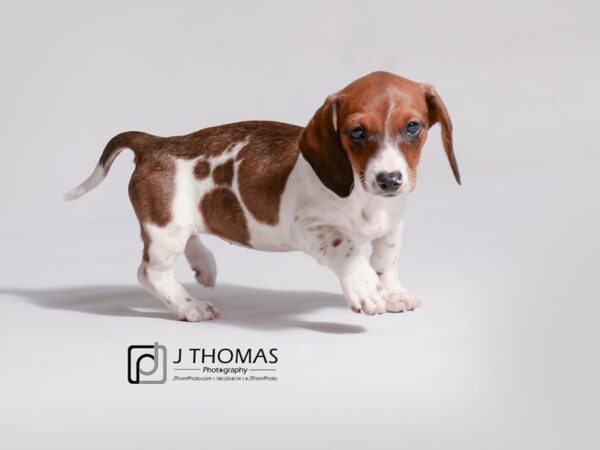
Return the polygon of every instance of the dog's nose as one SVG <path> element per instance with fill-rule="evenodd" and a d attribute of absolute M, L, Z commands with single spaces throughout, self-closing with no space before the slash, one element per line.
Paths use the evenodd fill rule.
<path fill-rule="evenodd" d="M 385 192 L 393 192 L 397 190 L 401 186 L 402 182 L 402 173 L 399 171 L 392 172 L 379 172 L 376 177 L 376 181 L 379 187 Z"/>

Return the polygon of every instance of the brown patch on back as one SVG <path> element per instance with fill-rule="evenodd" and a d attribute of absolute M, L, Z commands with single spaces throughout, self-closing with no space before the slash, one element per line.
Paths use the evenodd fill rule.
<path fill-rule="evenodd" d="M 225 162 L 221 164 L 214 169 L 212 174 L 213 178 L 215 184 L 222 185 L 231 186 L 233 180 L 234 172 L 234 159 L 230 159 Z"/>
<path fill-rule="evenodd" d="M 279 214 L 281 198 L 289 176 L 297 159 L 299 152 L 298 141 L 302 129 L 296 126 L 272 122 L 263 122 L 260 127 L 250 138 L 248 143 L 236 157 L 241 161 L 238 168 L 238 185 L 241 197 L 246 207 L 258 222 L 276 226 L 279 222 Z"/>
<path fill-rule="evenodd" d="M 201 160 L 196 163 L 194 167 L 194 175 L 197 179 L 201 180 L 206 178 L 209 176 L 210 172 L 210 165 L 207 161 L 203 161 Z"/>
<path fill-rule="evenodd" d="M 137 164 L 130 181 L 129 186 L 129 195 L 133 206 L 140 223 L 152 223 L 159 226 L 165 226 L 171 221 L 171 204 L 174 194 L 174 188 L 175 164 L 173 160 L 166 156 L 152 156 L 145 158 Z"/>
<path fill-rule="evenodd" d="M 271 142 L 272 136 L 276 141 L 281 134 L 298 134 L 302 131 L 301 127 L 280 122 L 266 121 L 245 121 L 206 128 L 187 135 L 161 138 L 159 146 L 151 151 L 161 153 L 167 153 L 178 158 L 191 159 L 201 156 L 208 158 L 218 156 L 248 138 L 267 145 Z M 270 135 L 274 132 L 274 136 Z"/>
<path fill-rule="evenodd" d="M 248 141 L 233 158 L 241 161 L 238 168 L 238 182 L 242 201 L 250 212 L 259 222 L 275 226 L 279 221 L 279 209 L 282 193 L 300 151 L 298 143 L 302 128 L 291 124 L 269 121 L 246 121 L 208 128 L 183 136 L 160 138 L 155 145 L 140 152 L 140 163 L 144 163 L 148 159 L 171 156 L 187 159 L 203 157 L 203 161 L 198 162 L 193 170 L 198 179 L 206 178 L 208 167 L 205 160 L 220 155 L 243 141 Z M 231 185 L 235 170 L 234 161 L 230 160 L 213 170 L 213 176 L 216 184 Z"/>
<path fill-rule="evenodd" d="M 200 203 L 200 210 L 203 216 L 205 224 L 209 231 L 229 241 L 233 241 L 246 246 L 249 246 L 250 237 L 244 212 L 237 197 L 229 188 L 218 187 L 205 194 Z"/>

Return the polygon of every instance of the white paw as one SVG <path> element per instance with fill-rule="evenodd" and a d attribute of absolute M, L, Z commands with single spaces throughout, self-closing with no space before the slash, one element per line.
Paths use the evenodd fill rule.
<path fill-rule="evenodd" d="M 402 291 L 400 292 L 390 293 L 386 293 L 384 296 L 386 303 L 388 312 L 398 312 L 411 311 L 420 306 L 421 306 L 421 301 L 415 296 L 407 291 Z"/>
<path fill-rule="evenodd" d="M 359 272 L 355 272 L 344 277 L 341 281 L 343 292 L 348 304 L 353 311 L 358 313 L 363 312 L 369 315 L 380 314 L 386 312 L 386 303 L 383 296 L 384 292 L 377 276 L 374 271 L 365 271 Z"/>
<path fill-rule="evenodd" d="M 185 304 L 180 310 L 178 314 L 180 319 L 192 322 L 197 322 L 216 319 L 221 317 L 220 313 L 210 301 L 200 301 L 192 299 L 188 299 Z"/>
<path fill-rule="evenodd" d="M 207 251 L 200 254 L 194 255 L 188 259 L 189 261 L 197 282 L 205 287 L 210 288 L 214 287 L 215 285 L 217 275 L 216 262 L 211 252 Z"/>
<path fill-rule="evenodd" d="M 204 247 L 197 236 L 193 236 L 189 241 L 185 249 L 185 255 L 195 275 L 195 278 L 198 283 L 206 287 L 211 288 L 215 286 L 217 272 L 215 259 L 211 251 Z"/>
<path fill-rule="evenodd" d="M 212 288 L 215 286 L 216 278 L 216 266 L 213 261 L 212 266 L 202 266 L 202 268 L 191 268 L 194 272 L 195 278 L 197 282 L 203 286 L 208 288 Z"/>

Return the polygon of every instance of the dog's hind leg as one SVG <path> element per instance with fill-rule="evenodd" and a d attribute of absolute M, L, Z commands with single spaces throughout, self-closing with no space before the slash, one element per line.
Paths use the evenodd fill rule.
<path fill-rule="evenodd" d="M 192 172 L 193 165 L 188 162 L 177 161 L 158 155 L 138 162 L 130 183 L 129 192 L 133 206 L 140 221 L 144 246 L 143 260 L 138 271 L 138 280 L 150 293 L 159 299 L 182 319 L 193 322 L 214 319 L 221 315 L 209 301 L 200 301 L 192 297 L 176 279 L 174 273 L 174 264 L 177 257 L 184 252 L 188 239 L 197 231 L 194 216 L 196 202 Z"/>
<path fill-rule="evenodd" d="M 195 278 L 197 282 L 206 287 L 214 288 L 217 274 L 215 259 L 212 253 L 201 241 L 197 234 L 190 237 L 187 242 L 185 249 L 185 255 L 191 267 L 195 274 Z"/>
<path fill-rule="evenodd" d="M 147 289 L 150 293 L 159 299 L 181 319 L 195 322 L 214 319 L 220 317 L 218 310 L 208 301 L 200 301 L 192 297 L 176 279 L 174 275 L 174 263 L 178 255 L 183 252 L 190 234 L 185 230 L 171 223 L 165 227 L 160 227 L 150 224 L 143 224 L 144 250 L 144 260 L 138 269 L 138 279 L 141 285 Z"/>

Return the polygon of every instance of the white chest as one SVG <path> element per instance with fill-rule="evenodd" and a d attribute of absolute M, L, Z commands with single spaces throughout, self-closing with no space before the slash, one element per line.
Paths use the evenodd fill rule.
<path fill-rule="evenodd" d="M 390 228 L 393 218 L 391 213 L 385 208 L 374 208 L 367 205 L 361 209 L 360 214 L 353 215 L 350 219 L 350 233 L 360 244 L 368 242 L 385 234 Z"/>

